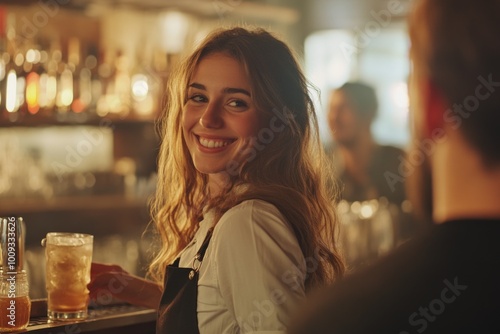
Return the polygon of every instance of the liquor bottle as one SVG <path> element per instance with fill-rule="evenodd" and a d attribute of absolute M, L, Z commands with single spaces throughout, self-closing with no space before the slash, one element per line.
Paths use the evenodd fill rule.
<path fill-rule="evenodd" d="M 115 94 L 111 108 L 110 112 L 118 114 L 122 117 L 126 116 L 130 111 L 131 102 L 130 85 L 130 62 L 128 56 L 119 50 L 115 65 L 115 69 L 113 81 L 114 81 L 114 86 Z"/>
<path fill-rule="evenodd" d="M 5 108 L 10 121 L 16 121 L 25 114 L 27 110 L 25 97 L 26 83 L 26 74 L 23 69 L 23 66 L 25 59 L 22 48 L 17 48 L 16 52 L 10 53 L 10 60 L 6 68 Z"/>
<path fill-rule="evenodd" d="M 89 107 L 91 106 L 92 100 L 92 70 L 88 67 L 89 63 L 92 63 L 92 60 L 87 57 L 86 57 L 84 62 L 82 62 L 82 66 L 79 72 L 79 101 L 81 105 L 83 111 L 88 112 Z"/>
<path fill-rule="evenodd" d="M 114 65 L 115 59 L 115 54 L 114 50 L 108 49 L 103 49 L 101 58 L 102 62 L 99 63 L 98 68 L 98 75 L 100 79 L 102 93 L 97 100 L 96 107 L 96 112 L 99 116 L 103 117 L 107 115 L 111 110 L 113 103 L 115 99 L 115 86 L 114 77 L 115 69 Z"/>
<path fill-rule="evenodd" d="M 131 75 L 131 86 L 132 108 L 137 115 L 143 117 L 150 117 L 158 109 L 158 100 L 159 88 L 161 85 L 161 80 L 155 73 L 152 62 L 145 52 L 149 49 L 145 48 L 138 52 L 135 65 Z"/>
<path fill-rule="evenodd" d="M 4 51 L 0 50 L 0 120 L 3 119 L 3 114 L 5 110 L 5 101 L 6 87 L 7 75 L 6 70 L 8 62 L 8 57 L 5 57 L 5 55 L 9 56 Z"/>
<path fill-rule="evenodd" d="M 90 74 L 90 100 L 89 104 L 88 109 L 89 114 L 95 114 L 97 109 L 97 104 L 100 98 L 103 93 L 103 85 L 99 76 L 98 70 L 99 68 L 98 49 L 94 45 L 90 45 L 85 60 L 85 68 L 89 70 Z"/>
<path fill-rule="evenodd" d="M 67 120 L 69 111 L 74 98 L 73 94 L 74 90 L 73 85 L 74 84 L 73 79 L 73 64 L 70 63 L 68 57 L 68 51 L 63 56 L 62 51 L 65 48 L 61 48 L 61 58 L 58 63 L 58 67 L 57 72 L 58 72 L 57 89 L 56 105 L 57 117 L 60 120 Z"/>
<path fill-rule="evenodd" d="M 2 116 L 5 110 L 5 95 L 6 89 L 7 69 L 7 65 L 10 61 L 10 57 L 7 51 L 6 21 L 6 16 L 7 12 L 6 7 L 0 6 L 0 121 L 2 118 Z"/>
<path fill-rule="evenodd" d="M 91 101 L 91 74 L 89 69 L 85 67 L 83 60 L 82 62 L 81 44 L 79 39 L 74 37 L 69 39 L 68 48 L 68 63 L 73 73 L 73 101 L 71 105 L 71 110 L 75 113 L 82 113 L 87 109 Z"/>
<path fill-rule="evenodd" d="M 40 76 L 40 97 L 39 102 L 42 114 L 47 117 L 53 117 L 56 106 L 56 101 L 58 90 L 58 65 L 61 60 L 62 55 L 59 46 L 56 42 L 52 41 L 47 52 L 42 51 L 43 56 L 41 62 L 42 72 Z"/>
<path fill-rule="evenodd" d="M 11 13 L 6 14 L 6 35 L 7 39 L 6 52 L 4 53 L 5 67 L 4 87 L 3 96 L 6 117 L 10 121 L 16 121 L 19 117 L 19 110 L 21 105 L 24 100 L 24 77 L 21 76 L 22 72 L 22 65 L 24 61 L 24 57 L 21 51 L 21 47 L 16 43 L 15 20 L 15 16 Z"/>
<path fill-rule="evenodd" d="M 38 113 L 40 109 L 40 75 L 41 69 L 40 65 L 41 57 L 39 46 L 35 43 L 31 43 L 31 44 L 26 52 L 24 69 L 27 73 L 26 78 L 26 84 L 25 97 L 27 110 L 29 114 L 33 115 Z"/>

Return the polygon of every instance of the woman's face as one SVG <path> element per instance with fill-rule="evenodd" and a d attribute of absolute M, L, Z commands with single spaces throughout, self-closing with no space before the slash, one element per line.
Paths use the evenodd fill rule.
<path fill-rule="evenodd" d="M 184 106 L 182 119 L 183 135 L 195 167 L 200 173 L 213 174 L 221 173 L 234 166 L 234 162 L 241 164 L 243 159 L 242 155 L 246 148 L 250 148 L 258 131 L 262 125 L 262 116 L 256 109 L 253 99 L 250 81 L 243 65 L 233 58 L 223 53 L 215 53 L 202 58 L 198 64 L 188 84 L 187 101 Z"/>

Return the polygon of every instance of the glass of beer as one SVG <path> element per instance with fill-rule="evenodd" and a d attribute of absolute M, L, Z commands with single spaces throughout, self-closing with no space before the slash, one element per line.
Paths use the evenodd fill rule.
<path fill-rule="evenodd" d="M 29 323 L 31 303 L 29 296 L 29 288 L 27 276 L 25 271 L 15 272 L 11 272 L 0 270 L 0 308 L 1 312 L 0 325 L 0 333 L 7 333 L 19 331 L 25 329 Z"/>
<path fill-rule="evenodd" d="M 87 311 L 89 299 L 89 292 L 86 285 L 90 282 L 90 271 L 92 259 L 93 243 L 93 235 L 77 233 L 66 233 L 54 232 L 47 234 L 46 238 L 42 240 L 42 245 L 46 247 L 46 281 L 48 314 L 49 320 L 72 320 L 85 319 L 88 315 Z"/>

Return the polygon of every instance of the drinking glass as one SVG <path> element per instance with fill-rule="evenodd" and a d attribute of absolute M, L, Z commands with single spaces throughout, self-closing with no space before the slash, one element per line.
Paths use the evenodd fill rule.
<path fill-rule="evenodd" d="M 89 313 L 87 311 L 89 299 L 89 292 L 86 285 L 90 282 L 90 269 L 92 260 L 93 242 L 93 236 L 88 234 L 51 232 L 47 234 L 46 238 L 42 240 L 42 245 L 46 247 L 46 284 L 48 304 L 48 314 L 49 320 L 72 320 L 85 319 Z"/>
<path fill-rule="evenodd" d="M 0 319 L 0 333 L 7 333 L 19 331 L 25 329 L 28 325 L 30 317 L 31 302 L 29 296 L 29 286 L 27 276 L 25 271 L 13 272 L 5 272 L 0 269 L 0 309 L 2 315 Z"/>

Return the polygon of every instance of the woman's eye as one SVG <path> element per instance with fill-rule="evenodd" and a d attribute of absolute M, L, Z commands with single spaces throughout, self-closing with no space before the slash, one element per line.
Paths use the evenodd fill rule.
<path fill-rule="evenodd" d="M 238 108 L 247 107 L 247 103 L 241 100 L 233 100 L 228 103 L 228 105 L 231 107 Z"/>
<path fill-rule="evenodd" d="M 206 100 L 206 98 L 204 96 L 196 94 L 197 95 L 193 95 L 189 97 L 189 101 L 190 99 L 191 101 L 199 103 L 207 101 Z"/>

